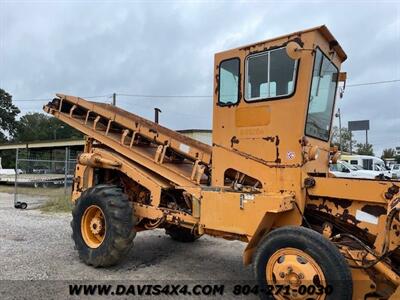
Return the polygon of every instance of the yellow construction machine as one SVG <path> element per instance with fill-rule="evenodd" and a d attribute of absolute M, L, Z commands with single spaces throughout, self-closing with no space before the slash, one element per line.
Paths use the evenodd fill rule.
<path fill-rule="evenodd" d="M 267 293 L 260 293 L 261 298 L 302 299 L 394 299 L 400 283 L 399 214 L 400 206 L 399 181 L 336 178 L 329 174 L 329 162 L 337 160 L 340 154 L 337 149 L 330 147 L 332 120 L 338 88 L 343 88 L 346 74 L 340 71 L 341 64 L 346 60 L 346 54 L 326 26 L 321 26 L 215 54 L 213 101 L 213 130 L 212 147 L 112 105 L 88 101 L 78 97 L 60 94 L 44 107 L 45 111 L 88 136 L 84 151 L 78 158 L 73 185 L 72 200 L 74 204 L 72 225 L 74 242 L 80 257 L 85 263 L 96 267 L 115 265 L 131 247 L 136 232 L 162 227 L 176 241 L 193 242 L 204 234 L 247 243 L 243 256 L 244 265 L 253 264 L 256 282 Z M 299 292 L 299 287 L 306 287 L 308 292 L 319 291 L 312 296 Z"/>

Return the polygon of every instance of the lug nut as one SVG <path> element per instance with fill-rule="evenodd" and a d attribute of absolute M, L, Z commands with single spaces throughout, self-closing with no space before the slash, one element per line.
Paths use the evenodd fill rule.
<path fill-rule="evenodd" d="M 297 276 L 301 279 L 304 279 L 304 277 L 303 273 L 301 273 Z"/>
<path fill-rule="evenodd" d="M 280 272 L 279 275 L 282 279 L 283 278 L 285 277 L 285 273 L 284 272 Z"/>
<path fill-rule="evenodd" d="M 288 269 L 287 269 L 290 274 L 293 270 L 292 267 L 288 267 Z"/>

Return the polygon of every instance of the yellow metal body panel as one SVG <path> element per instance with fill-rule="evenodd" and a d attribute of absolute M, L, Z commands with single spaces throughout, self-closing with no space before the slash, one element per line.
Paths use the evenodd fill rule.
<path fill-rule="evenodd" d="M 289 211 L 293 209 L 294 195 L 286 194 L 256 194 L 221 191 L 202 191 L 200 225 L 206 229 L 211 229 L 225 232 L 229 232 L 250 237 L 253 235 L 261 221 L 267 212 L 272 212 L 276 213 L 285 211 Z M 296 218 L 291 221 L 295 224 Z"/>
<path fill-rule="evenodd" d="M 271 111 L 269 106 L 262 107 L 246 107 L 237 109 L 235 113 L 235 125 L 238 127 L 256 127 L 267 126 L 270 122 L 271 115 Z"/>
<path fill-rule="evenodd" d="M 343 178 L 315 178 L 316 183 L 314 187 L 308 190 L 309 194 L 315 196 L 322 196 L 341 199 L 354 200 L 358 200 L 364 202 L 369 202 L 387 204 L 387 201 L 384 196 L 385 192 L 394 184 L 390 181 L 383 181 L 364 179 L 351 179 L 351 180 Z"/>

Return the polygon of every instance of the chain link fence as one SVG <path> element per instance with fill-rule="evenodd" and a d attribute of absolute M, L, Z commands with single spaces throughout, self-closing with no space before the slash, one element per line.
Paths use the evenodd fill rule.
<path fill-rule="evenodd" d="M 76 158 L 80 151 L 72 150 L 67 147 L 65 149 L 37 150 L 36 151 L 21 149 L 16 149 L 15 170 L 15 174 L 8 176 L 1 176 L 2 183 L 14 185 L 14 207 L 24 209 L 28 206 L 40 206 L 44 202 L 52 198 L 63 197 L 65 199 L 70 196 L 76 162 Z"/>

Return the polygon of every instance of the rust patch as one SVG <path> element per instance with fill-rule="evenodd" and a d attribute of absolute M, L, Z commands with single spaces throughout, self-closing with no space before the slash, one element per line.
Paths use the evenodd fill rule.
<path fill-rule="evenodd" d="M 346 222 L 351 223 L 355 225 L 359 224 L 360 222 L 354 217 L 356 216 L 351 215 L 347 209 L 346 208 L 343 212 L 343 214 L 341 215 L 338 214 L 337 217 L 338 217 L 342 220 Z"/>
<path fill-rule="evenodd" d="M 333 198 L 331 199 L 326 199 L 329 201 L 333 202 L 336 208 L 339 208 L 339 206 L 345 209 L 351 206 L 352 202 L 352 201 L 344 199 L 337 199 Z"/>

